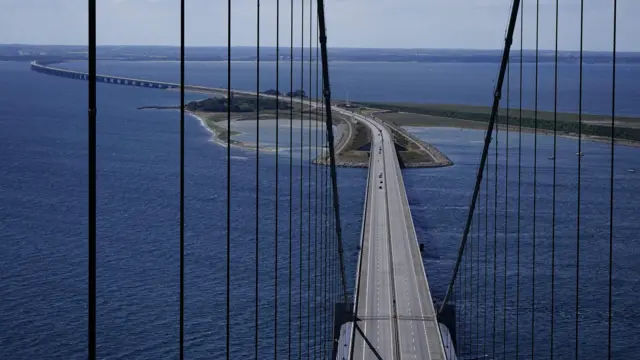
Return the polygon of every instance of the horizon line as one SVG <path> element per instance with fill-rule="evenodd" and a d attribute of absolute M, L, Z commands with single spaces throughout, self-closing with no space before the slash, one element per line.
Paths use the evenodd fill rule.
<path fill-rule="evenodd" d="M 460 48 L 418 47 L 350 47 L 341 46 L 331 47 L 330 45 L 329 49 L 352 50 L 435 50 L 458 51 L 503 51 L 503 48 Z M 48 44 L 26 43 L 0 43 L 0 46 L 41 46 L 64 47 L 88 47 L 88 44 Z M 143 45 L 139 44 L 135 45 L 128 44 L 124 45 L 120 44 L 101 44 L 96 47 L 145 47 L 168 48 L 180 48 L 180 45 Z M 191 45 L 184 48 L 219 48 L 226 49 L 227 45 Z M 588 53 L 613 53 L 612 49 L 606 50 L 600 50 L 584 49 L 583 52 Z M 256 45 L 232 45 L 231 48 L 256 48 Z M 617 50 L 616 53 L 640 53 L 640 50 Z M 538 52 L 555 52 L 555 48 L 539 48 Z M 580 52 L 579 48 L 575 49 L 559 49 L 558 52 Z M 276 45 L 261 45 L 260 48 L 271 48 L 275 49 Z M 535 48 L 524 48 L 523 51 L 535 51 Z M 511 53 L 521 50 L 512 46 Z M 280 48 L 289 48 L 289 46 L 280 46 Z M 295 46 L 292 48 L 298 48 L 301 46 Z"/>

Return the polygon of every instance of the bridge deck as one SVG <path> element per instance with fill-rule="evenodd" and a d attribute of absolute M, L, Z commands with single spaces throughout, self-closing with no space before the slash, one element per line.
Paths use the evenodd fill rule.
<path fill-rule="evenodd" d="M 352 339 L 353 359 L 445 359 L 444 349 L 419 249 L 403 182 L 391 135 L 387 128 L 371 119 L 356 114 L 357 119 L 371 128 L 373 135 L 366 209 L 364 214 L 363 237 L 357 285 L 357 328 Z"/>

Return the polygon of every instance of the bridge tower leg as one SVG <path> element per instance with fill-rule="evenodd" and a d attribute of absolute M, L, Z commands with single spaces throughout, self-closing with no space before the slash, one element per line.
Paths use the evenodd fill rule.
<path fill-rule="evenodd" d="M 349 303 L 339 302 L 334 305 L 333 335 L 332 336 L 333 341 L 332 344 L 332 355 L 331 359 L 336 359 L 341 331 L 341 327 L 347 323 L 354 321 L 353 307 L 353 303 Z"/>
<path fill-rule="evenodd" d="M 442 308 L 442 312 L 438 313 L 437 318 L 438 322 L 444 325 L 448 328 L 451 339 L 454 349 L 458 348 L 457 347 L 456 340 L 456 311 L 455 304 L 445 304 L 444 307 L 436 300 L 434 303 L 435 308 L 438 309 Z"/>

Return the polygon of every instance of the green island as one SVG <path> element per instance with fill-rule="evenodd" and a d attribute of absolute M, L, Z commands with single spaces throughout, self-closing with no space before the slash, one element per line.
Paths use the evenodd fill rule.
<path fill-rule="evenodd" d="M 185 109 L 202 121 L 204 125 L 214 133 L 214 141 L 222 144 L 227 142 L 227 138 L 241 133 L 227 129 L 227 120 L 233 121 L 257 120 L 269 120 L 276 119 L 277 111 L 289 113 L 292 110 L 296 111 L 295 105 L 291 106 L 288 102 L 262 97 L 258 100 L 256 97 L 244 95 L 234 95 L 229 99 L 222 97 L 209 98 L 201 100 L 190 102 L 185 105 Z M 230 138 L 230 145 L 248 148 L 255 148 L 255 144 L 247 144 Z"/>
<path fill-rule="evenodd" d="M 234 94 L 230 99 L 223 95 L 190 102 L 183 107 L 187 112 L 201 120 L 203 124 L 214 134 L 214 141 L 225 146 L 229 137 L 241 134 L 236 131 L 229 131 L 227 127 L 227 121 L 266 120 L 275 120 L 279 114 L 279 119 L 289 119 L 289 114 L 293 113 L 294 117 L 307 117 L 312 113 L 315 119 L 316 111 L 296 103 L 292 104 L 288 101 L 290 97 L 298 98 L 308 98 L 303 90 L 296 90 L 286 93 L 279 93 L 272 89 L 261 92 L 268 95 L 281 95 L 284 100 L 277 100 L 273 98 L 261 97 L 259 99 L 255 96 Z M 139 107 L 140 110 L 147 109 L 166 110 L 164 109 L 179 110 L 181 106 L 147 106 Z M 230 145 L 240 147 L 254 149 L 256 145 L 230 139 Z M 270 149 L 260 147 L 264 150 Z M 321 115 L 318 113 L 318 120 Z"/>
<path fill-rule="evenodd" d="M 186 103 L 185 110 L 199 119 L 214 135 L 214 141 L 225 146 L 228 141 L 230 145 L 254 150 L 257 145 L 243 142 L 230 138 L 240 133 L 228 130 L 228 122 L 252 120 L 275 120 L 278 115 L 281 120 L 288 119 L 292 114 L 297 121 L 311 119 L 324 122 L 324 114 L 320 114 L 320 108 L 311 107 L 297 103 L 290 104 L 289 98 L 307 98 L 304 90 L 297 90 L 283 94 L 269 88 L 261 94 L 282 96 L 282 100 L 278 99 L 235 94 L 228 100 L 224 95 Z M 337 166 L 348 167 L 368 167 L 370 145 L 372 135 L 368 127 L 349 117 L 333 111 L 334 124 L 337 128 L 334 144 Z M 453 163 L 434 147 L 424 142 L 392 122 L 387 122 L 393 135 L 399 160 L 402 167 L 429 167 L 448 166 Z M 316 164 L 327 164 L 329 160 L 328 152 L 325 148 L 312 162 Z M 168 109 L 179 110 L 181 106 L 145 106 L 138 109 Z M 269 151 L 273 149 L 260 146 L 260 150 Z"/>

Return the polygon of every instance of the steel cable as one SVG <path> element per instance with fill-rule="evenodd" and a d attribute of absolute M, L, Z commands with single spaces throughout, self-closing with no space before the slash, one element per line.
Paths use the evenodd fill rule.
<path fill-rule="evenodd" d="M 184 182 L 185 154 L 185 58 L 185 0 L 181 0 L 180 5 L 180 99 L 180 223 L 179 227 L 180 237 L 180 267 L 179 312 L 179 356 L 180 360 L 184 360 L 184 279 L 185 271 L 184 252 L 185 248 L 184 239 L 184 227 L 185 223 L 184 208 Z"/>
<path fill-rule="evenodd" d="M 96 72 L 97 68 L 96 61 L 96 0 L 88 0 L 88 7 L 88 93 L 88 305 L 87 309 L 88 313 L 88 358 L 91 360 L 96 360 L 96 196 L 97 156 L 96 129 L 97 113 Z"/>
<path fill-rule="evenodd" d="M 582 157 L 578 155 L 577 194 L 576 225 L 576 269 L 575 319 L 574 335 L 575 347 L 575 359 L 577 360 L 579 355 L 579 309 L 580 304 L 579 300 L 580 288 L 580 230 L 581 206 L 581 187 Z M 584 31 L 584 0 L 581 0 L 580 9 L 580 39 L 579 62 L 579 88 L 578 111 L 578 154 L 582 153 L 582 108 L 583 104 L 582 100 L 583 96 L 583 59 Z"/>
<path fill-rule="evenodd" d="M 613 0 L 613 32 L 612 67 L 612 90 L 611 94 L 612 99 L 611 110 L 611 138 L 610 171 L 610 193 L 609 216 L 609 251 L 608 274 L 608 313 L 607 330 L 608 334 L 607 347 L 608 359 L 612 358 L 612 318 L 613 296 L 612 278 L 613 276 L 613 242 L 614 220 L 614 171 L 615 125 L 616 85 L 617 37 L 617 0 Z"/>

